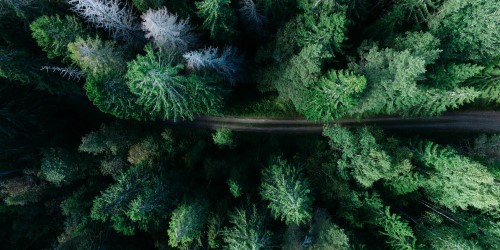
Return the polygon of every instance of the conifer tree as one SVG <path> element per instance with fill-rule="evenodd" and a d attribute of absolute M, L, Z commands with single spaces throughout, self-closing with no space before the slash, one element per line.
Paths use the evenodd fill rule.
<path fill-rule="evenodd" d="M 225 248 L 232 250 L 247 249 L 264 249 L 270 246 L 271 233 L 264 228 L 264 217 L 258 213 L 258 212 L 254 204 L 250 209 L 237 209 L 229 215 L 229 220 L 231 224 L 231 227 L 227 228 L 223 231 L 223 239 L 226 244 Z"/>
<path fill-rule="evenodd" d="M 146 38 L 151 38 L 156 47 L 157 47 L 165 51 L 173 51 L 184 52 L 196 46 L 197 44 L 197 37 L 193 32 L 193 28 L 189 23 L 189 19 L 180 19 L 174 14 L 169 13 L 165 7 L 161 9 L 155 10 L 150 9 L 141 16 L 143 20 L 142 25 L 143 30 L 146 31 Z"/>
<path fill-rule="evenodd" d="M 58 186 L 65 184 L 69 184 L 76 179 L 84 177 L 86 168 L 85 161 L 76 155 L 72 154 L 69 152 L 60 148 L 51 148 L 44 152 L 44 156 L 42 160 L 41 171 L 41 176 L 46 180 Z"/>
<path fill-rule="evenodd" d="M 161 52 L 154 52 L 150 46 L 145 47 L 146 53 L 144 56 L 138 55 L 136 59 L 129 63 L 127 75 L 129 88 L 134 94 L 138 95 L 138 102 L 143 106 L 146 111 L 151 112 L 153 117 L 157 117 L 163 119 L 191 119 L 196 115 L 202 113 L 206 114 L 215 112 L 220 107 L 221 99 L 215 87 L 209 85 L 211 79 L 203 78 L 193 73 L 186 75 L 180 75 L 185 66 L 181 64 L 175 65 L 172 56 Z"/>
<path fill-rule="evenodd" d="M 208 214 L 208 207 L 205 201 L 195 201 L 193 202 L 183 203 L 174 210 L 172 214 L 168 229 L 169 243 L 170 247 L 186 248 L 189 246 L 200 245 L 200 238 L 204 227 L 207 221 Z"/>
<path fill-rule="evenodd" d="M 72 5 L 72 10 L 84 18 L 89 22 L 94 24 L 97 27 L 107 29 L 115 39 L 120 39 L 129 40 L 135 37 L 137 35 L 133 34 L 139 30 L 138 26 L 135 22 L 135 18 L 130 7 L 125 3 L 119 1 L 121 0 L 112 0 L 108 1 L 100 0 L 67 0 L 68 3 Z"/>
<path fill-rule="evenodd" d="M 201 50 L 188 52 L 182 55 L 187 62 L 187 68 L 198 71 L 203 70 L 211 70 L 219 74 L 232 84 L 234 84 L 238 77 L 238 74 L 241 70 L 242 59 L 237 53 L 236 49 L 229 47 L 224 48 L 220 54 L 218 48 L 209 47 L 209 48 Z"/>
<path fill-rule="evenodd" d="M 210 36 L 213 40 L 218 41 L 228 41 L 232 39 L 236 34 L 234 27 L 237 20 L 235 12 L 230 6 L 230 0 L 204 0 L 195 3 L 198 10 L 197 14 L 204 20 L 202 27 L 210 32 Z"/>
<path fill-rule="evenodd" d="M 84 38 L 88 37 L 83 27 L 73 16 L 66 16 L 63 18 L 57 15 L 55 16 L 44 16 L 40 17 L 30 24 L 30 28 L 32 32 L 32 36 L 47 54 L 47 58 L 64 57 L 68 57 L 68 44 L 76 41 L 77 37 Z"/>
<path fill-rule="evenodd" d="M 421 142 L 416 149 L 416 154 L 430 176 L 427 178 L 422 186 L 426 193 L 428 198 L 436 203 L 446 207 L 453 211 L 459 209 L 466 210 L 470 207 L 485 211 L 491 211 L 497 209 L 499 205 L 499 187 L 495 183 L 495 178 L 484 166 L 465 157 L 458 155 L 456 151 L 430 142 Z"/>
<path fill-rule="evenodd" d="M 288 164 L 285 160 L 278 158 L 268 167 L 262 171 L 261 193 L 262 199 L 269 202 L 268 208 L 269 207 L 274 218 L 279 219 L 290 225 L 300 225 L 305 223 L 311 219 L 312 215 L 312 200 L 309 181 L 303 176 L 297 168 Z"/>

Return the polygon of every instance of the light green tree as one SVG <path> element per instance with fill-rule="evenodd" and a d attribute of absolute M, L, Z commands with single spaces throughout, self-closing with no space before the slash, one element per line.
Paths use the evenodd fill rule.
<path fill-rule="evenodd" d="M 169 243 L 170 247 L 186 248 L 187 250 L 190 246 L 197 245 L 201 245 L 201 239 L 202 231 L 208 219 L 208 207 L 205 201 L 196 201 L 192 202 L 182 203 L 172 213 L 168 229 Z"/>
<path fill-rule="evenodd" d="M 202 27 L 210 32 L 210 37 L 215 40 L 219 41 L 223 41 L 230 40 L 236 35 L 236 31 L 234 27 L 237 21 L 237 18 L 234 9 L 230 7 L 230 0 L 204 0 L 195 3 L 198 10 L 197 14 L 203 19 L 203 23 Z"/>
<path fill-rule="evenodd" d="M 265 249 L 270 246 L 271 233 L 264 228 L 264 217 L 258 213 L 257 209 L 254 204 L 249 210 L 241 209 L 237 209 L 229 215 L 229 220 L 232 226 L 223 230 L 223 239 L 225 243 L 224 249 L 233 250 L 247 249 L 254 250 Z"/>
<path fill-rule="evenodd" d="M 210 79 L 199 76 L 193 73 L 184 76 L 181 71 L 185 68 L 183 64 L 175 64 L 171 55 L 160 52 L 154 52 L 150 45 L 145 47 L 146 55 L 138 55 L 135 60 L 129 62 L 127 75 L 129 90 L 138 96 L 137 102 L 143 106 L 144 110 L 151 113 L 151 116 L 163 119 L 193 119 L 195 115 L 202 114 L 207 114 L 217 112 L 221 105 L 221 97 L 216 87 L 209 85 Z"/>
<path fill-rule="evenodd" d="M 278 158 L 268 167 L 262 170 L 261 195 L 263 200 L 269 202 L 268 207 L 271 211 L 272 216 L 276 219 L 279 219 L 290 225 L 292 224 L 297 225 L 303 224 L 310 220 L 312 216 L 312 199 L 309 181 L 302 174 L 299 169 L 287 163 L 284 159 Z"/>

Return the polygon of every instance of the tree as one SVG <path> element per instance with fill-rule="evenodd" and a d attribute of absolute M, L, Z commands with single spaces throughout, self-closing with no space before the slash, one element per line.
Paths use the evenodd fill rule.
<path fill-rule="evenodd" d="M 443 147 L 428 141 L 422 142 L 415 148 L 416 155 L 418 159 L 424 167 L 429 176 L 422 186 L 429 199 L 456 212 L 457 208 L 466 210 L 470 207 L 485 211 L 492 211 L 498 208 L 500 191 L 499 186 L 495 184 L 495 178 L 484 166 L 465 157 L 460 155 L 455 151 L 448 147 Z"/>
<path fill-rule="evenodd" d="M 260 31 L 265 21 L 265 16 L 261 14 L 254 0 L 240 0 L 240 4 L 241 8 L 239 10 L 241 16 L 246 24 L 251 25 L 256 31 Z"/>
<path fill-rule="evenodd" d="M 409 226 L 407 222 L 402 220 L 400 216 L 396 214 L 391 214 L 389 207 L 386 207 L 383 219 L 381 219 L 381 225 L 383 228 L 382 234 L 388 237 L 387 243 L 394 249 L 407 249 L 411 250 L 415 249 L 416 239 L 413 233 L 413 231 Z"/>
<path fill-rule="evenodd" d="M 312 215 L 312 198 L 310 195 L 310 189 L 309 182 L 300 172 L 297 168 L 288 164 L 285 160 L 278 158 L 268 167 L 262 170 L 261 195 L 263 200 L 269 202 L 268 207 L 271 211 L 272 216 L 276 219 L 280 219 L 289 225 L 300 225 L 305 223 L 311 219 Z"/>
<path fill-rule="evenodd" d="M 144 161 L 132 166 L 126 171 L 117 176 L 116 182 L 103 191 L 94 199 L 91 211 L 91 219 L 104 222 L 110 221 L 114 229 L 119 232 L 126 235 L 133 235 L 137 229 L 148 230 L 158 230 L 163 224 L 167 222 L 168 215 L 176 201 L 176 194 L 182 191 L 182 187 L 177 184 L 176 176 L 160 172 L 160 166 Z"/>
<path fill-rule="evenodd" d="M 335 224 L 331 222 L 331 220 L 326 212 L 318 209 L 315 213 L 314 223 L 312 227 L 312 243 L 309 249 L 318 250 L 326 250 L 330 249 L 341 250 L 345 250 L 349 249 L 349 239 L 343 230 Z"/>
<path fill-rule="evenodd" d="M 69 44 L 68 49 L 70 53 L 69 57 L 71 58 L 73 62 L 79 66 L 85 74 L 101 79 L 108 79 L 123 73 L 126 65 L 121 51 L 115 47 L 115 43 L 108 41 L 104 41 L 97 37 L 95 38 L 86 38 L 88 39 L 78 38 L 76 41 Z"/>
<path fill-rule="evenodd" d="M 197 38 L 193 31 L 193 27 L 189 23 L 189 19 L 178 19 L 177 15 L 169 13 L 165 7 L 161 9 L 155 10 L 150 9 L 141 16 L 143 20 L 142 25 L 143 30 L 146 31 L 146 38 L 152 39 L 155 46 L 165 51 L 173 51 L 184 52 L 196 46 L 197 44 Z"/>
<path fill-rule="evenodd" d="M 384 179 L 389 180 L 408 167 L 400 166 L 392 163 L 393 159 L 382 148 L 376 141 L 375 138 L 367 128 L 357 129 L 354 133 L 337 125 L 324 128 L 323 135 L 330 139 L 329 143 L 332 149 L 340 151 L 340 156 L 337 162 L 338 169 L 340 176 L 346 179 L 354 178 L 359 184 L 366 188 L 371 187 L 376 180 Z"/>
<path fill-rule="evenodd" d="M 251 249 L 253 250 L 264 249 L 269 246 L 270 242 L 271 233 L 264 228 L 264 217 L 258 213 L 258 212 L 254 204 L 250 209 L 246 210 L 242 209 L 237 209 L 229 215 L 229 220 L 231 224 L 231 227 L 227 228 L 223 231 L 223 239 L 226 244 L 225 248 L 230 250 Z"/>
<path fill-rule="evenodd" d="M 213 40 L 220 41 L 224 41 L 231 40 L 236 34 L 234 27 L 237 21 L 236 15 L 234 10 L 230 6 L 230 0 L 203 0 L 195 3 L 198 10 L 197 14 L 203 19 L 203 23 L 202 28 L 210 31 L 210 36 Z"/>
<path fill-rule="evenodd" d="M 345 70 L 335 71 L 337 70 L 330 70 L 320 77 L 320 78 L 316 84 L 310 88 L 307 94 L 309 97 L 309 101 L 304 102 L 304 106 L 301 106 L 299 110 L 309 119 L 312 120 L 330 121 L 336 118 L 340 118 L 347 114 L 349 114 L 358 103 L 360 98 L 360 93 L 366 88 L 366 79 L 362 76 L 357 75 L 352 72 Z"/>
<path fill-rule="evenodd" d="M 221 99 L 215 87 L 209 85 L 211 79 L 203 78 L 195 74 L 181 75 L 181 71 L 185 68 L 182 64 L 175 65 L 172 56 L 161 52 L 154 52 L 150 46 L 145 47 L 146 55 L 138 55 L 137 58 L 129 63 L 127 75 L 128 85 L 131 91 L 138 96 L 138 103 L 142 105 L 145 111 L 151 112 L 152 116 L 164 119 L 191 119 L 196 115 L 202 113 L 208 114 L 217 111 L 221 104 Z"/>
<path fill-rule="evenodd" d="M 183 203 L 174 210 L 172 214 L 168 229 L 169 243 L 170 247 L 187 248 L 191 245 L 201 245 L 200 239 L 201 237 L 202 231 L 208 219 L 208 207 L 206 201 L 196 201 L 192 202 Z"/>
<path fill-rule="evenodd" d="M 84 18 L 89 22 L 94 24 L 97 28 L 103 28 L 109 30 L 112 36 L 116 39 L 130 40 L 134 37 L 134 33 L 139 30 L 138 25 L 133 22 L 135 22 L 135 18 L 130 7 L 126 4 L 121 3 L 119 0 L 112 0 L 108 1 L 100 0 L 67 0 L 68 3 L 72 5 L 72 10 Z"/>
<path fill-rule="evenodd" d="M 277 62 L 281 62 L 285 61 L 297 53 L 301 51 L 302 48 L 313 45 L 321 45 L 327 52 L 340 52 L 341 43 L 347 39 L 345 35 L 347 22 L 346 15 L 346 10 L 345 6 L 338 5 L 331 1 L 300 0 L 297 4 L 301 13 L 291 20 L 281 29 L 277 33 L 272 54 L 272 58 Z"/>
<path fill-rule="evenodd" d="M 237 51 L 232 47 L 226 47 L 220 54 L 218 48 L 209 47 L 209 48 L 201 50 L 188 52 L 182 55 L 187 62 L 187 68 L 189 69 L 198 71 L 203 70 L 210 70 L 214 71 L 222 76 L 232 84 L 234 84 L 238 76 L 238 74 L 241 70 L 242 58 L 237 55 Z"/>
<path fill-rule="evenodd" d="M 58 186 L 65 184 L 68 184 L 79 178 L 83 178 L 85 175 L 84 173 L 86 169 L 85 161 L 79 157 L 63 149 L 59 148 L 51 148 L 44 152 L 44 156 L 42 160 L 41 171 L 41 175 L 45 180 Z"/>
<path fill-rule="evenodd" d="M 5 179 L 0 180 L 0 193 L 3 199 L 7 205 L 23 206 L 40 201 L 47 189 L 47 183 L 41 182 L 36 178 L 37 171 L 26 169 L 21 176 L 16 176 Z"/>
<path fill-rule="evenodd" d="M 223 129 L 218 129 L 212 136 L 214 143 L 220 147 L 228 146 L 229 147 L 234 146 L 234 137 L 233 133 L 230 129 L 222 128 Z"/>
<path fill-rule="evenodd" d="M 66 16 L 62 18 L 58 15 L 54 16 L 44 16 L 40 17 L 30 24 L 30 28 L 32 32 L 32 36 L 47 54 L 47 58 L 64 57 L 68 57 L 68 44 L 76 41 L 77 37 L 84 38 L 88 37 L 83 27 L 73 16 Z"/>
<path fill-rule="evenodd" d="M 497 59 L 500 53 L 500 49 L 498 45 L 498 34 L 495 29 L 500 23 L 500 18 L 498 14 L 499 8 L 498 4 L 494 1 L 482 0 L 475 1 L 469 0 L 462 1 L 456 0 L 448 0 L 443 3 L 436 14 L 429 21 L 429 27 L 431 32 L 442 41 L 443 56 L 447 58 L 462 61 L 487 62 Z"/>
<path fill-rule="evenodd" d="M 139 11 L 144 12 L 150 9 L 158 9 L 165 5 L 166 1 L 164 0 L 132 0 L 133 5 L 139 10 Z"/>

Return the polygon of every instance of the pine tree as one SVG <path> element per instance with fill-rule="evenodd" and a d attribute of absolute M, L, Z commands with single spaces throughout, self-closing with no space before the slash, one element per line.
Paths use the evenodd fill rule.
<path fill-rule="evenodd" d="M 126 64 L 122 52 L 116 48 L 114 43 L 109 41 L 104 41 L 97 37 L 95 38 L 89 38 L 85 39 L 79 38 L 74 42 L 69 44 L 68 49 L 70 53 L 69 57 L 71 58 L 73 62 L 79 66 L 86 75 L 100 78 L 109 79 L 110 77 L 119 75 L 124 72 Z"/>
<path fill-rule="evenodd" d="M 197 36 L 193 33 L 193 28 L 189 23 L 189 19 L 178 19 L 177 15 L 169 13 L 165 7 L 161 9 L 155 10 L 150 9 L 141 16 L 143 20 L 142 25 L 143 30 L 146 31 L 146 38 L 152 39 L 155 46 L 165 51 L 175 51 L 184 52 L 196 46 L 197 44 Z"/>
<path fill-rule="evenodd" d="M 466 210 L 470 207 L 485 211 L 491 211 L 497 209 L 499 205 L 499 187 L 495 183 L 495 178 L 484 166 L 465 157 L 458 155 L 458 153 L 450 148 L 441 146 L 430 142 L 425 142 L 416 147 L 416 155 L 425 168 L 429 176 L 422 186 L 429 199 L 454 211 L 458 208 Z"/>
<path fill-rule="evenodd" d="M 234 135 L 232 131 L 230 129 L 222 128 L 223 129 L 219 129 L 214 133 L 212 134 L 212 138 L 215 144 L 219 146 L 220 147 L 230 147 L 234 146 Z"/>
<path fill-rule="evenodd" d="M 145 12 L 150 9 L 158 9 L 165 5 L 166 1 L 167 0 L 132 0 L 133 5 L 140 11 L 143 12 Z"/>
<path fill-rule="evenodd" d="M 210 32 L 210 36 L 213 40 L 220 41 L 229 41 L 237 34 L 234 27 L 237 21 L 236 15 L 234 10 L 230 6 L 230 0 L 203 0 L 195 3 L 198 10 L 197 14 L 203 19 L 203 23 L 202 27 Z"/>
<path fill-rule="evenodd" d="M 240 0 L 240 4 L 241 8 L 239 10 L 241 16 L 245 23 L 250 26 L 257 31 L 260 31 L 265 21 L 265 16 L 261 14 L 259 9 L 258 8 L 256 1 L 252 0 Z"/>
<path fill-rule="evenodd" d="M 66 16 L 63 18 L 57 15 L 55 16 L 44 16 L 40 17 L 30 24 L 30 28 L 32 32 L 32 36 L 47 54 L 47 58 L 64 57 L 68 57 L 68 44 L 76 41 L 77 37 L 84 38 L 88 37 L 83 27 L 73 16 Z"/>
<path fill-rule="evenodd" d="M 130 7 L 126 4 L 122 3 L 118 0 L 112 0 L 108 1 L 100 0 L 67 0 L 68 3 L 72 5 L 72 10 L 81 16 L 85 18 L 88 22 L 92 23 L 97 27 L 107 29 L 115 39 L 131 40 L 135 35 L 134 33 L 139 30 L 138 26 L 135 22 L 135 18 Z"/>
<path fill-rule="evenodd" d="M 349 71 L 339 71 L 331 70 L 321 76 L 321 77 L 316 84 L 309 89 L 308 94 L 308 101 L 305 102 L 303 107 L 299 107 L 299 109 L 307 118 L 311 120 L 330 121 L 336 118 L 342 117 L 350 112 L 359 102 L 359 94 L 363 91 L 366 86 L 366 79 L 362 76 L 357 75 Z"/>
<path fill-rule="evenodd" d="M 335 224 L 331 222 L 331 220 L 326 212 L 318 209 L 315 213 L 314 219 L 314 223 L 312 227 L 312 243 L 309 249 L 318 250 L 325 250 L 332 249 L 341 250 L 345 250 L 349 249 L 349 239 L 343 230 Z"/>
<path fill-rule="evenodd" d="M 387 243 L 394 249 L 407 249 L 411 250 L 416 249 L 416 239 L 413 233 L 413 230 L 411 229 L 406 221 L 402 220 L 400 216 L 396 214 L 391 214 L 389 207 L 386 207 L 384 217 L 381 221 L 381 225 L 383 229 L 382 234 L 388 237 Z"/>
<path fill-rule="evenodd" d="M 203 229 L 207 221 L 208 213 L 208 208 L 205 201 L 195 201 L 193 202 L 183 203 L 175 209 L 172 213 L 168 231 L 169 239 L 169 244 L 171 247 L 186 248 L 189 246 L 200 245 L 200 240 Z"/>
<path fill-rule="evenodd" d="M 261 195 L 263 200 L 269 202 L 268 208 L 271 210 L 271 213 L 275 219 L 279 219 L 290 225 L 300 225 L 305 223 L 311 219 L 312 215 L 312 200 L 309 182 L 300 172 L 297 168 L 288 164 L 285 160 L 278 158 L 268 167 L 263 170 L 262 172 Z"/>
<path fill-rule="evenodd" d="M 482 0 L 475 1 L 471 0 L 447 0 L 441 6 L 435 15 L 429 21 L 429 27 L 431 32 L 437 37 L 441 39 L 444 57 L 460 61 L 488 62 L 497 59 L 500 52 L 500 46 L 498 46 L 498 34 L 495 27 L 500 26 L 500 18 L 498 14 L 499 8 L 498 4 L 494 1 Z"/>
<path fill-rule="evenodd" d="M 261 214 L 260 216 L 254 204 L 249 210 L 238 209 L 229 215 L 229 220 L 231 224 L 231 227 L 227 228 L 223 231 L 223 239 L 226 244 L 225 248 L 230 250 L 251 249 L 253 250 L 264 249 L 270 246 L 271 233 L 264 228 L 264 218 Z"/>
<path fill-rule="evenodd" d="M 160 52 L 154 52 L 150 46 L 145 47 L 146 53 L 144 56 L 138 55 L 136 59 L 129 63 L 127 75 L 129 88 L 134 94 L 138 95 L 138 102 L 143 106 L 146 111 L 151 112 L 152 116 L 164 119 L 191 119 L 196 115 L 202 113 L 214 113 L 220 106 L 221 100 L 216 88 L 209 85 L 210 79 L 203 78 L 195 74 L 181 75 L 181 72 L 185 67 L 181 64 L 174 65 L 173 59 L 170 55 Z"/>
<path fill-rule="evenodd" d="M 242 59 L 237 53 L 236 49 L 229 47 L 224 48 L 220 54 L 219 49 L 210 47 L 202 50 L 188 52 L 182 55 L 187 62 L 187 68 L 189 69 L 198 71 L 203 70 L 210 70 L 214 71 L 224 77 L 228 81 L 232 84 L 234 84 L 238 77 L 238 74 L 241 70 Z"/>
<path fill-rule="evenodd" d="M 58 186 L 65 184 L 68 184 L 79 178 L 85 177 L 85 171 L 87 167 L 84 160 L 77 156 L 63 149 L 59 148 L 51 148 L 44 152 L 44 156 L 42 160 L 41 171 L 41 176 L 46 180 Z"/>

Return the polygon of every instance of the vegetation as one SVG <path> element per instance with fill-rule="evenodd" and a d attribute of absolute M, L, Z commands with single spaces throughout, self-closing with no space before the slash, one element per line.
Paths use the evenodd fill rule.
<path fill-rule="evenodd" d="M 297 250 L 372 249 L 500 249 L 500 135 L 498 126 L 482 133 L 445 129 L 406 133 L 374 126 L 341 126 L 331 121 L 381 117 L 401 121 L 401 126 L 414 126 L 403 118 L 438 116 L 446 112 L 473 111 L 494 120 L 500 108 L 500 36 L 500 1 L 494 0 L 195 0 L 0 0 L 0 240 L 2 249 L 288 249 Z M 257 117 L 268 119 L 307 119 L 323 126 L 321 135 L 316 127 L 306 127 L 307 134 L 281 120 L 279 130 L 294 130 L 290 135 L 264 129 L 259 133 L 238 132 L 240 127 L 251 128 L 245 121 Z"/>

